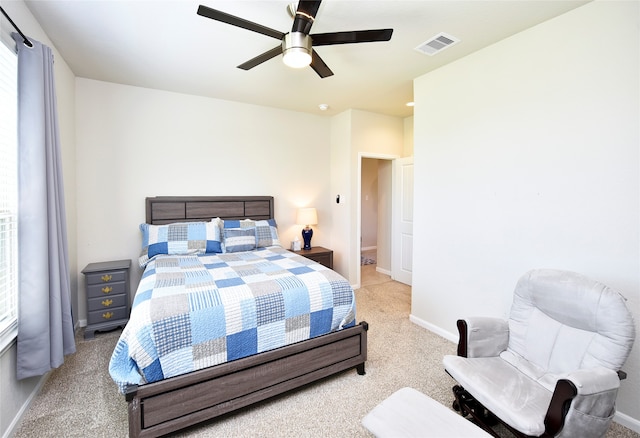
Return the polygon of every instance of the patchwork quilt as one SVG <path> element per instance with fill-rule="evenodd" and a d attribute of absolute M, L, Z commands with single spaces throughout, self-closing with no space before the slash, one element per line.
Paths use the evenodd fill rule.
<path fill-rule="evenodd" d="M 159 255 L 150 261 L 145 270 L 136 293 L 129 322 L 123 331 L 110 360 L 109 371 L 122 393 L 127 385 L 153 382 L 280 347 L 355 325 L 355 295 L 347 280 L 335 272 L 313 261 L 277 246 L 247 252 L 180 255 Z"/>

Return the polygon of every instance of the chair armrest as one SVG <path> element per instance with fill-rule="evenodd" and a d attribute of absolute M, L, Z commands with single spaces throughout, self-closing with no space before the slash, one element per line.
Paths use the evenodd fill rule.
<path fill-rule="evenodd" d="M 509 337 L 509 330 L 508 321 L 500 318 L 484 317 L 474 317 L 457 320 L 457 325 L 460 337 L 457 350 L 458 356 L 467 357 L 494 357 L 507 348 Z"/>
<path fill-rule="evenodd" d="M 590 396 L 601 397 L 600 394 L 612 391 L 617 391 L 620 385 L 620 380 L 617 372 L 603 367 L 585 369 L 577 370 L 568 374 L 565 378 L 558 380 L 555 387 L 549 407 L 546 414 L 544 422 L 545 426 L 545 434 L 542 436 L 553 436 L 557 435 L 559 431 L 563 429 L 567 415 L 574 398 L 579 396 L 588 398 Z"/>
<path fill-rule="evenodd" d="M 553 437 L 564 427 L 565 418 L 572 400 L 577 395 L 577 390 L 574 384 L 568 380 L 560 379 L 556 384 L 549 407 L 545 416 L 544 422 L 545 426 L 545 436 Z"/>
<path fill-rule="evenodd" d="M 569 374 L 564 378 L 574 384 L 577 391 L 577 395 L 588 395 L 600 393 L 620 388 L 620 380 L 616 371 L 603 367 L 597 367 L 599 368 L 582 369 L 574 371 Z"/>

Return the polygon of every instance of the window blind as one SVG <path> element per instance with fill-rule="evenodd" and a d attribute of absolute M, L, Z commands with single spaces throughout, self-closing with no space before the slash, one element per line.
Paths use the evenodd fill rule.
<path fill-rule="evenodd" d="M 0 352 L 15 338 L 17 331 L 18 257 L 18 237 L 17 228 L 18 224 L 17 153 L 17 58 L 16 53 L 0 42 Z"/>

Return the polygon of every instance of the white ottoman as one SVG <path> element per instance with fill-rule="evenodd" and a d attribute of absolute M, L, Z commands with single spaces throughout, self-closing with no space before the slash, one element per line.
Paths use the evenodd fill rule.
<path fill-rule="evenodd" d="M 459 438 L 466 437 L 492 437 L 488 433 L 453 411 L 420 392 L 412 388 L 405 387 L 397 391 L 377 405 L 362 421 L 363 426 L 378 438 L 419 437 Z"/>

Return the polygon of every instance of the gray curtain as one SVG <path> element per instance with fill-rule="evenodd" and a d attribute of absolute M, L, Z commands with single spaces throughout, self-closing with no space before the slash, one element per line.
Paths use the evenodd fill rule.
<path fill-rule="evenodd" d="M 13 34 L 18 50 L 18 91 L 19 223 L 19 307 L 17 349 L 17 378 L 21 379 L 44 374 L 64 363 L 64 356 L 76 352 L 70 299 L 70 282 L 61 159 L 58 126 L 57 108 L 53 72 L 53 55 L 50 48 L 32 39 L 33 49 L 25 46 L 20 35 Z"/>

